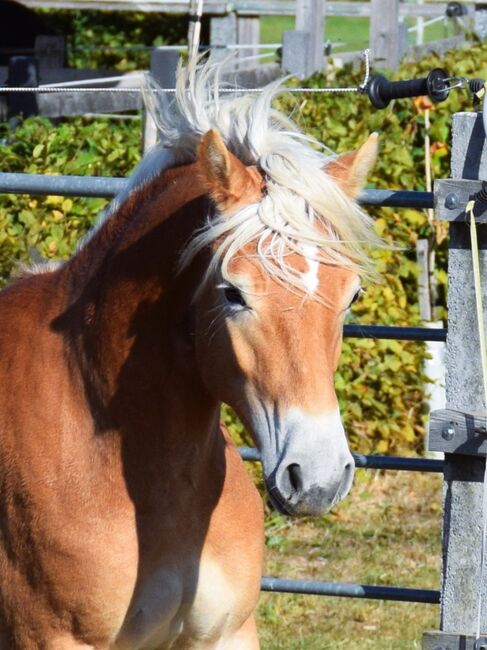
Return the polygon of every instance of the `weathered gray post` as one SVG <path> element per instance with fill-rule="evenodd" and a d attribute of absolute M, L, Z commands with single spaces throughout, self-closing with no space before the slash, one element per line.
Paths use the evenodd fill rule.
<path fill-rule="evenodd" d="M 480 588 L 483 595 L 482 625 L 481 632 L 487 633 L 487 584 L 481 584 L 482 507 L 484 467 L 487 450 L 486 424 L 475 300 L 469 229 L 464 210 L 468 199 L 482 187 L 478 179 L 487 179 L 487 153 L 481 115 L 473 113 L 460 113 L 453 117 L 452 179 L 435 183 L 435 205 L 437 218 L 450 221 L 447 360 L 447 374 L 446 389 L 448 410 L 433 412 L 430 430 L 430 450 L 445 451 L 443 545 L 443 559 L 440 632 L 425 633 L 423 640 L 423 650 L 472 650 L 474 646 Z M 479 217 L 478 235 L 483 288 L 484 320 L 487 314 L 487 212 Z"/>
<path fill-rule="evenodd" d="M 238 45 L 255 46 L 243 48 L 239 53 L 239 69 L 251 69 L 255 68 L 257 64 L 257 60 L 245 61 L 241 61 L 245 58 L 255 56 L 259 53 L 258 47 L 260 40 L 260 17 L 257 15 L 253 16 L 249 15 L 238 16 L 237 21 L 237 41 Z"/>
<path fill-rule="evenodd" d="M 322 71 L 324 66 L 324 40 L 326 9 L 326 0 L 296 0 L 296 17 L 295 30 L 287 30 L 283 32 L 282 68 L 300 78 L 305 78 L 316 72 Z"/>
<path fill-rule="evenodd" d="M 474 9 L 474 32 L 480 40 L 484 40 L 487 36 L 487 5 L 484 1 L 483 3 L 476 3 Z"/>
<path fill-rule="evenodd" d="M 7 85 L 13 87 L 22 87 L 20 86 L 33 87 L 39 85 L 39 77 L 38 62 L 35 57 L 25 56 L 15 56 L 9 59 Z M 25 118 L 29 116 L 38 114 L 38 106 L 37 95 L 33 93 L 8 93 L 6 102 L 7 116 L 9 118 L 21 115 Z"/>
<path fill-rule="evenodd" d="M 35 56 L 39 62 L 39 70 L 41 78 L 45 70 L 54 69 L 61 69 L 65 67 L 66 63 L 65 44 L 65 40 L 63 36 L 37 36 L 35 40 L 35 48 L 34 46 Z"/>
<path fill-rule="evenodd" d="M 393 70 L 397 68 L 399 64 L 401 53 L 401 31 L 399 19 L 399 0 L 370 0 L 370 25 L 369 44 L 373 60 L 379 63 L 380 67 L 385 67 Z"/>
<path fill-rule="evenodd" d="M 163 48 L 156 48 L 151 52 L 150 72 L 162 88 L 174 88 L 176 81 L 176 71 L 179 58 L 179 52 L 175 50 L 166 50 Z M 143 153 L 145 153 L 156 144 L 157 138 L 157 132 L 156 125 L 147 111 L 144 111 L 143 130 Z"/>
<path fill-rule="evenodd" d="M 223 16 L 212 17 L 210 21 L 210 45 L 212 49 L 212 57 L 222 57 L 228 56 L 229 52 L 225 46 L 237 44 L 238 40 L 238 26 L 237 15 L 235 11 L 232 11 Z"/>

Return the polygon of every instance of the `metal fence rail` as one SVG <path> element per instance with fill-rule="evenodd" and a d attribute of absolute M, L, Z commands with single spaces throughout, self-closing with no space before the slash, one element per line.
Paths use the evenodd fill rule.
<path fill-rule="evenodd" d="M 442 460 L 388 456 L 353 454 L 356 467 L 371 469 L 392 470 L 413 471 L 435 473 L 442 473 L 444 464 Z M 259 452 L 256 448 L 243 446 L 238 449 L 243 460 L 251 462 L 260 462 L 260 456 Z"/>
<path fill-rule="evenodd" d="M 263 577 L 261 581 L 261 590 L 271 592 L 356 598 L 429 604 L 440 604 L 440 592 L 436 590 L 431 590 L 348 583 L 315 581 L 303 579 L 292 579 L 268 577 Z M 443 461 L 431 459 L 378 456 L 370 456 L 359 454 L 353 454 L 354 459 L 357 467 L 390 470 L 400 470 L 441 473 L 444 465 Z M 260 461 L 260 455 L 257 449 L 249 447 L 239 447 L 241 458 L 247 461 Z"/>
<path fill-rule="evenodd" d="M 436 329 L 421 327 L 406 327 L 384 326 L 353 324 L 348 324 L 344 326 L 344 336 L 351 338 L 369 338 L 419 341 L 446 341 L 447 329 L 443 328 Z"/>
<path fill-rule="evenodd" d="M 338 583 L 317 581 L 263 577 L 261 581 L 261 587 L 263 591 L 275 592 L 294 593 L 312 595 L 345 597 L 392 601 L 409 602 L 429 604 L 440 604 L 440 592 L 435 590 L 429 590 L 382 586 L 366 585 L 350 583 Z"/>
<path fill-rule="evenodd" d="M 108 198 L 112 198 L 125 187 L 127 180 L 123 178 L 79 176 L 60 176 L 36 174 L 12 173 L 0 173 L 0 193 L 48 195 L 77 196 Z M 359 199 L 364 205 L 370 205 L 386 207 L 408 207 L 421 209 L 434 207 L 432 192 L 421 192 L 397 190 L 378 190 L 370 189 L 363 192 Z"/>

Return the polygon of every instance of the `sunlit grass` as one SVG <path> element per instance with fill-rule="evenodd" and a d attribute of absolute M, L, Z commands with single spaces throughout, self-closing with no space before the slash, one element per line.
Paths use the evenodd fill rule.
<path fill-rule="evenodd" d="M 324 34 L 325 38 L 333 43 L 335 52 L 356 51 L 369 47 L 369 19 L 365 17 L 349 17 L 329 16 L 326 20 Z M 293 16 L 262 16 L 260 20 L 260 43 L 281 43 L 283 31 L 295 28 L 295 20 Z M 444 38 L 453 34 L 451 21 L 447 23 L 439 22 L 424 28 L 424 42 Z M 416 44 L 416 32 L 410 32 L 408 38 L 409 44 Z M 413 26 L 417 22 L 413 19 L 407 19 L 408 26 Z"/>
<path fill-rule="evenodd" d="M 292 520 L 275 516 L 268 519 L 267 528 L 266 574 L 274 576 L 434 589 L 439 589 L 440 561 L 440 546 L 441 478 L 435 475 L 400 472 L 381 473 L 359 470 L 351 496 L 332 513 L 320 519 Z M 387 650 L 420 649 L 423 630 L 438 628 L 438 606 L 313 596 L 262 594 L 259 609 L 259 628 L 263 650 L 331 650 L 337 648 Z"/>

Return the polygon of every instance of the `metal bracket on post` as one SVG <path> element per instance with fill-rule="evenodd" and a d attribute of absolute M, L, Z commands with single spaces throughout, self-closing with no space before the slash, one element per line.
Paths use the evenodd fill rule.
<path fill-rule="evenodd" d="M 435 631 L 433 632 L 427 632 L 423 635 L 422 650 L 487 650 L 487 637 L 482 637 L 476 641 L 474 636 L 449 634 Z"/>
<path fill-rule="evenodd" d="M 429 440 L 429 451 L 460 454 L 472 456 L 487 456 L 487 414 L 467 413 L 451 409 L 434 410 L 430 415 Z"/>
<path fill-rule="evenodd" d="M 435 214 L 437 219 L 450 222 L 466 222 L 465 208 L 467 204 L 482 187 L 482 182 L 474 180 L 453 179 L 435 180 L 434 187 Z M 476 219 L 477 223 L 487 223 L 487 211 L 481 214 L 476 214 Z"/>

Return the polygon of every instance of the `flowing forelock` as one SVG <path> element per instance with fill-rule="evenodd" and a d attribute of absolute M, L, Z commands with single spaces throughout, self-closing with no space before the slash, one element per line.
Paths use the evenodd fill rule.
<path fill-rule="evenodd" d="M 149 78 L 144 95 L 147 106 L 157 126 L 162 147 L 171 150 L 179 164 L 195 161 L 199 139 L 211 129 L 216 129 L 231 152 L 246 165 L 256 165 L 264 174 L 266 190 L 259 204 L 248 205 L 234 214 L 210 214 L 205 227 L 195 235 L 182 254 L 181 265 L 186 266 L 201 249 L 218 242 L 207 276 L 221 266 L 223 276 L 227 278 L 230 260 L 252 242 L 265 269 L 277 279 L 302 289 L 302 275 L 289 262 L 292 253 L 297 252 L 316 261 L 348 268 L 362 275 L 372 273 L 368 254 L 370 247 L 379 244 L 371 220 L 355 202 L 345 194 L 324 168 L 335 156 L 329 154 L 326 146 L 302 132 L 288 117 L 272 106 L 277 95 L 286 91 L 282 79 L 270 84 L 257 93 L 247 91 L 227 93 L 222 91 L 224 63 L 210 63 L 202 65 L 193 64 L 178 67 L 176 91 L 172 97 L 161 91 L 154 80 Z"/>

